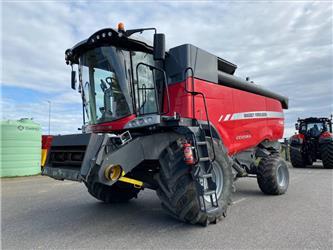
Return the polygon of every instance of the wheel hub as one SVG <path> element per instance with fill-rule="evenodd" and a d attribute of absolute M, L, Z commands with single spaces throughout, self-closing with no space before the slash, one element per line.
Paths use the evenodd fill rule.
<path fill-rule="evenodd" d="M 279 186 L 284 186 L 286 183 L 286 178 L 283 168 L 282 164 L 281 163 L 278 167 L 277 172 L 277 181 Z"/>

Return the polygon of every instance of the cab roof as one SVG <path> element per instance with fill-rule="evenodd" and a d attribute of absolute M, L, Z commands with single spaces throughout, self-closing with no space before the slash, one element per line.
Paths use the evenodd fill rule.
<path fill-rule="evenodd" d="M 325 117 L 309 117 L 307 118 L 303 118 L 305 119 L 298 118 L 298 122 L 305 123 L 323 122 L 331 122 L 332 120 L 332 119 Z"/>
<path fill-rule="evenodd" d="M 140 38 L 136 37 L 133 39 L 126 36 L 124 32 L 119 32 L 113 29 L 109 28 L 105 28 L 100 30 L 96 32 L 87 39 L 82 41 L 78 43 L 70 49 L 67 49 L 65 53 L 65 59 L 67 64 L 73 64 L 78 63 L 78 59 L 80 55 L 86 51 L 97 47 L 114 45 L 114 46 L 125 49 L 136 50 L 151 53 L 153 52 L 153 47 L 146 41 Z"/>

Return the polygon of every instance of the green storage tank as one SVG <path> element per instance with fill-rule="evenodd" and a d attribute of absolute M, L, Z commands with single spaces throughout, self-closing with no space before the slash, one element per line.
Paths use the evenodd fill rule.
<path fill-rule="evenodd" d="M 41 165 L 41 126 L 30 119 L 23 119 L 16 121 L 9 120 L 7 121 L 0 121 L 1 138 L 0 139 L 0 177 L 21 176 L 32 175 L 40 173 Z"/>

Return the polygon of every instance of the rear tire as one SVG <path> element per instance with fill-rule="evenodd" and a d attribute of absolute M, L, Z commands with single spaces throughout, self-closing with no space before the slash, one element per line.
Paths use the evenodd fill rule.
<path fill-rule="evenodd" d="M 216 155 L 216 159 L 213 164 L 216 174 L 221 170 L 223 178 L 222 182 L 223 187 L 217 197 L 219 205 L 217 209 L 205 212 L 201 211 L 198 199 L 198 192 L 196 186 L 196 182 L 192 176 L 191 171 L 191 166 L 186 165 L 183 159 L 184 157 L 180 142 L 175 142 L 163 151 L 160 157 L 160 164 L 161 166 L 158 178 L 159 187 L 157 191 L 157 194 L 161 200 L 163 209 L 175 218 L 192 224 L 208 225 L 209 223 L 216 222 L 226 215 L 227 207 L 231 202 L 231 198 L 233 178 L 231 168 L 231 163 L 222 144 L 220 142 L 214 141 Z"/>
<path fill-rule="evenodd" d="M 331 142 L 329 143 L 324 143 L 320 146 L 320 150 L 321 158 L 323 163 L 323 167 L 327 169 L 332 169 L 333 167 L 333 143 Z"/>
<path fill-rule="evenodd" d="M 257 181 L 260 188 L 263 193 L 271 195 L 279 195 L 283 194 L 287 191 L 289 183 L 289 173 L 287 165 L 285 161 L 281 159 L 279 154 L 273 153 L 266 157 L 261 159 L 258 166 L 257 177 Z"/>
<path fill-rule="evenodd" d="M 312 166 L 313 164 L 313 160 L 311 156 L 312 155 L 308 155 L 308 158 L 306 160 L 306 165 L 308 166 Z"/>
<path fill-rule="evenodd" d="M 291 163 L 294 168 L 303 168 L 307 166 L 306 161 L 303 156 L 301 151 L 301 147 L 290 146 L 290 157 Z"/>
<path fill-rule="evenodd" d="M 85 184 L 88 190 L 89 194 L 90 194 L 95 198 L 105 203 L 123 203 L 128 201 L 133 198 L 137 198 L 137 196 L 140 191 L 140 189 L 135 188 L 132 184 L 124 183 L 119 181 L 114 184 L 111 186 L 106 185 L 95 181 L 94 175 L 93 175 L 88 178 L 88 180 Z"/>

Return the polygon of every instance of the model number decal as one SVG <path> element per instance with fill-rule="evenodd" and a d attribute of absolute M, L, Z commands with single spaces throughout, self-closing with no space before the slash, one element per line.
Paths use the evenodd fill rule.
<path fill-rule="evenodd" d="M 243 140 L 252 138 L 253 137 L 249 134 L 245 134 L 247 135 L 240 135 L 236 136 L 236 140 Z"/>

